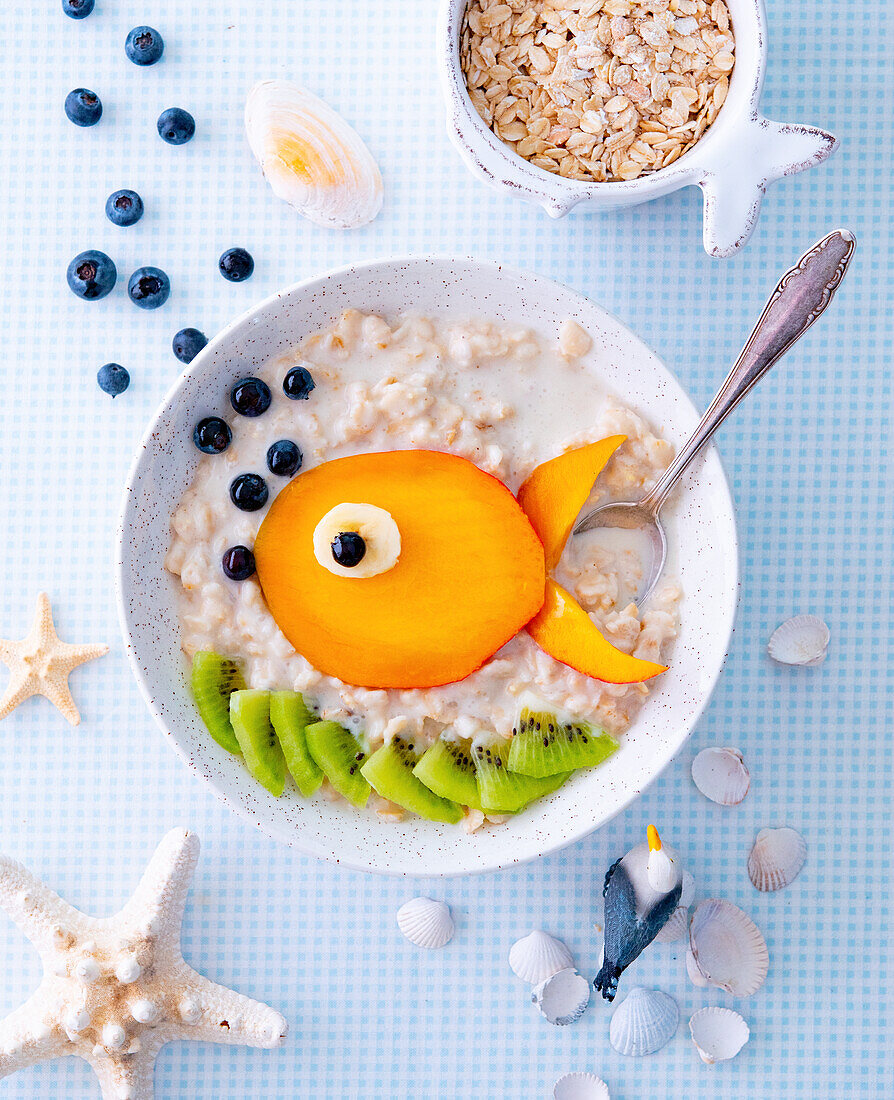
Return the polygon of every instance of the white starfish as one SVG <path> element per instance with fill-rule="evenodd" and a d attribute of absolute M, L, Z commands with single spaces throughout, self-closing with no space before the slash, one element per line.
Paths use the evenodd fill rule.
<path fill-rule="evenodd" d="M 194 971 L 181 957 L 180 932 L 186 898 L 199 853 L 198 837 L 184 829 L 174 829 L 163 838 L 133 896 L 115 917 L 96 918 L 80 913 L 13 860 L 0 856 L 0 903 L 36 947 L 45 966 L 41 985 L 23 1005 L 0 1023 L 0 1079 L 21 1068 L 62 1056 L 79 1056 L 88 1062 L 97 1074 L 105 1100 L 152 1100 L 154 1063 L 161 1046 L 173 1040 L 193 1040 L 271 1048 L 280 1045 L 288 1031 L 285 1019 L 272 1008 L 213 982 Z"/>

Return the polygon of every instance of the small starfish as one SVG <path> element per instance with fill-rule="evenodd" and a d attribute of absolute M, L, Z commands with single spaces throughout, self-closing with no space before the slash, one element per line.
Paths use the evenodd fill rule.
<path fill-rule="evenodd" d="M 38 598 L 37 612 L 31 629 L 26 637 L 20 641 L 0 640 L 0 660 L 9 667 L 11 675 L 5 692 L 0 702 L 0 720 L 8 716 L 20 703 L 38 693 L 49 699 L 72 726 L 80 723 L 80 716 L 69 689 L 68 678 L 74 668 L 109 652 L 106 644 L 74 645 L 61 641 L 56 633 L 49 599 L 46 593 L 41 593 Z"/>
<path fill-rule="evenodd" d="M 185 829 L 174 829 L 163 838 L 136 891 L 116 917 L 92 918 L 73 908 L 12 859 L 0 856 L 0 903 L 36 947 L 44 963 L 44 978 L 29 1000 L 0 1023 L 0 1079 L 21 1068 L 62 1056 L 77 1056 L 89 1062 L 99 1079 L 104 1100 L 152 1100 L 154 1065 L 161 1046 L 173 1040 L 203 1041 L 268 1048 L 280 1046 L 287 1032 L 286 1020 L 272 1008 L 213 982 L 194 971 L 181 956 L 180 933 L 187 894 L 198 858 L 199 838 Z"/>

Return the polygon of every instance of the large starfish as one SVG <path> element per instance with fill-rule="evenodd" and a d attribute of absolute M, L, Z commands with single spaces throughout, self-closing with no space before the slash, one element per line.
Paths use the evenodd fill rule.
<path fill-rule="evenodd" d="M 73 669 L 108 652 L 108 646 L 104 644 L 73 645 L 60 640 L 55 630 L 49 598 L 45 592 L 38 596 L 37 611 L 31 629 L 26 637 L 20 641 L 0 640 L 0 660 L 10 668 L 10 677 L 6 690 L 0 702 L 0 720 L 6 717 L 24 700 L 36 694 L 44 695 L 57 707 L 70 724 L 77 725 L 81 719 L 69 689 L 68 678 Z"/>
<path fill-rule="evenodd" d="M 0 1023 L 0 1078 L 26 1066 L 63 1056 L 79 1056 L 88 1062 L 97 1074 L 105 1100 L 152 1100 L 154 1063 L 161 1046 L 173 1040 L 193 1040 L 271 1048 L 281 1044 L 287 1032 L 286 1021 L 276 1010 L 202 977 L 185 962 L 181 954 L 180 931 L 186 898 L 198 857 L 199 838 L 185 829 L 174 829 L 162 840 L 133 896 L 115 917 L 96 918 L 80 913 L 13 860 L 0 856 L 0 903 L 36 947 L 45 966 L 41 985 L 23 1005 Z"/>

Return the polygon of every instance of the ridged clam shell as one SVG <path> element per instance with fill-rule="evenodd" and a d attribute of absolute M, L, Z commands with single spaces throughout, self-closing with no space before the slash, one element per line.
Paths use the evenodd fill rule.
<path fill-rule="evenodd" d="M 562 970 L 573 967 L 574 961 L 570 951 L 564 943 L 542 931 L 536 930 L 512 945 L 509 954 L 509 963 L 512 970 L 518 977 L 532 985 L 536 985 Z"/>
<path fill-rule="evenodd" d="M 643 1056 L 657 1051 L 667 1044 L 676 1032 L 679 1021 L 679 1011 L 673 998 L 661 991 L 638 987 L 633 989 L 615 1011 L 610 1022 L 610 1043 L 619 1054 L 635 1057 Z"/>
<path fill-rule="evenodd" d="M 535 987 L 532 993 L 532 1001 L 544 1017 L 552 1024 L 562 1026 L 575 1022 L 584 1012 L 589 1002 L 590 994 L 590 983 L 570 966 L 549 977 Z"/>
<path fill-rule="evenodd" d="M 444 947 L 454 936 L 454 925 L 449 908 L 445 903 L 424 897 L 417 897 L 401 906 L 397 914 L 397 924 L 403 935 L 412 943 L 420 947 L 434 949 Z"/>
<path fill-rule="evenodd" d="M 769 955 L 763 936 L 748 915 L 731 903 L 721 899 L 707 899 L 697 907 L 690 925 L 690 947 L 696 968 L 709 983 L 736 995 L 752 995 L 764 983 L 769 967 Z"/>
<path fill-rule="evenodd" d="M 699 752 L 692 762 L 691 770 L 692 778 L 699 791 L 712 801 L 725 806 L 735 805 L 741 802 L 748 792 L 750 784 L 750 775 L 741 753 L 736 749 L 728 747 L 710 747 Z"/>
<path fill-rule="evenodd" d="M 813 615 L 798 615 L 782 623 L 773 633 L 768 644 L 768 653 L 777 662 L 790 665 L 813 667 L 823 662 L 826 656 L 830 639 L 830 630 L 823 620 Z"/>
<path fill-rule="evenodd" d="M 689 908 L 681 905 L 676 908 L 667 922 L 655 937 L 657 942 L 664 943 L 676 942 L 687 936 L 689 923 Z"/>
<path fill-rule="evenodd" d="M 567 1074 L 557 1080 L 554 1087 L 554 1100 L 610 1100 L 609 1090 L 605 1082 L 593 1074 L 585 1072 L 576 1072 Z"/>
<path fill-rule="evenodd" d="M 698 1011 L 690 1018 L 689 1027 L 693 1041 L 703 1062 L 708 1065 L 731 1059 L 737 1055 L 749 1039 L 750 1031 L 748 1025 L 741 1015 L 731 1009 L 720 1007 L 707 1007 Z"/>
<path fill-rule="evenodd" d="M 362 226 L 373 220 L 381 208 L 383 195 L 382 179 L 378 166 L 360 136 L 341 116 L 316 96 L 298 85 L 282 80 L 267 80 L 256 85 L 249 94 L 245 110 L 245 125 L 250 146 L 275 194 L 316 224 L 344 229 Z"/>
<path fill-rule="evenodd" d="M 785 827 L 776 829 L 766 828 L 760 830 L 747 861 L 748 874 L 754 887 L 763 892 L 775 891 L 790 885 L 801 871 L 806 860 L 807 846 L 802 836 L 793 829 Z"/>

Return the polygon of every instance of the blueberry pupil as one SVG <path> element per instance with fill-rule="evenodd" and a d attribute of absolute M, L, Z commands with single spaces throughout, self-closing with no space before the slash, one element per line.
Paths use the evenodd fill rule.
<path fill-rule="evenodd" d="M 345 568 L 352 568 L 357 566 L 362 560 L 366 552 L 366 543 L 360 534 L 356 532 L 341 532 L 333 540 L 331 545 L 334 561 Z"/>
<path fill-rule="evenodd" d="M 89 281 L 94 280 L 97 272 L 96 265 L 91 262 L 87 262 L 78 266 L 77 270 L 77 274 L 83 281 Z"/>

